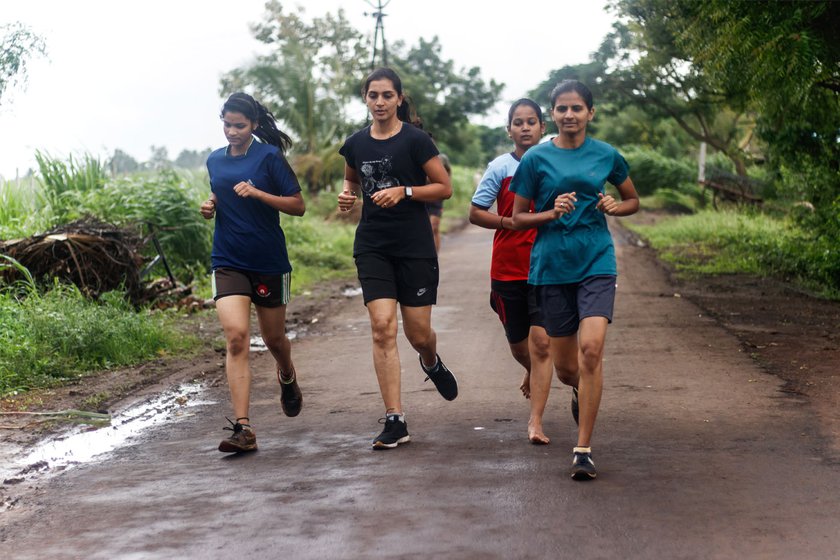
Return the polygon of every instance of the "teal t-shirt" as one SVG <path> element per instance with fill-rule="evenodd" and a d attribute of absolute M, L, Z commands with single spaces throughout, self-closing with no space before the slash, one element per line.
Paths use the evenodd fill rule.
<path fill-rule="evenodd" d="M 517 194 L 534 202 L 534 213 L 553 209 L 555 198 L 562 193 L 575 192 L 577 199 L 574 211 L 539 227 L 531 254 L 528 283 L 535 285 L 544 285 L 577 283 L 593 275 L 617 275 L 615 252 L 605 215 L 595 207 L 607 181 L 617 186 L 628 177 L 629 166 L 619 152 L 609 144 L 587 137 L 582 145 L 575 149 L 558 148 L 553 142 L 546 142 L 529 149 L 524 155 L 512 179 L 510 190 Z"/>

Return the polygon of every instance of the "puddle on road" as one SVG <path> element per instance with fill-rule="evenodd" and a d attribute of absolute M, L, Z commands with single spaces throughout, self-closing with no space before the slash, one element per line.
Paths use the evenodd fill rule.
<path fill-rule="evenodd" d="M 202 400 L 204 389 L 200 383 L 190 383 L 166 392 L 151 400 L 129 408 L 113 416 L 109 426 L 93 429 L 88 425 L 79 426 L 70 432 L 54 439 L 48 439 L 40 443 L 27 455 L 0 468 L 0 480 L 7 485 L 20 483 L 50 472 L 63 471 L 91 460 L 124 445 L 143 431 L 157 424 L 174 421 L 192 415 L 186 409 L 197 406 L 217 404 L 213 401 Z"/>

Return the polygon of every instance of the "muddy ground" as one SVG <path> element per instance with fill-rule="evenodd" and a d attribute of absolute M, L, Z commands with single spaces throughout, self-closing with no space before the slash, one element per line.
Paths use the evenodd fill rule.
<path fill-rule="evenodd" d="M 293 345 L 305 396 L 304 413 L 293 419 L 280 415 L 270 357 L 263 353 L 253 358 L 252 418 L 260 441 L 260 452 L 239 457 L 218 454 L 227 397 L 215 341 L 189 365 L 159 364 L 145 372 L 171 373 L 130 398 L 143 399 L 176 380 L 196 376 L 218 383 L 153 427 L 106 455 L 43 478 L 20 475 L 0 486 L 8 510 L 0 512 L 0 557 L 8 550 L 15 558 L 229 558 L 232 542 L 241 557 L 346 558 L 417 558 L 488 559 L 566 557 L 649 559 L 759 558 L 763 559 L 836 558 L 840 553 L 837 439 L 827 429 L 833 422 L 831 371 L 818 384 L 805 378 L 837 360 L 818 329 L 834 335 L 837 305 L 799 301 L 800 294 L 742 279 L 730 284 L 674 282 L 646 248 L 623 230 L 615 231 L 620 274 L 615 323 L 610 327 L 605 358 L 605 395 L 597 423 L 597 482 L 577 484 L 567 477 L 575 430 L 568 407 L 569 389 L 554 382 L 545 426 L 552 445 L 538 447 L 527 443 L 527 404 L 517 389 L 520 378 L 486 298 L 491 232 L 471 227 L 444 240 L 440 269 L 445 270 L 434 318 L 442 358 L 458 374 L 461 393 L 455 402 L 444 401 L 423 379 L 413 353 L 402 336 L 403 396 L 412 436 L 411 444 L 389 452 L 370 451 L 382 407 L 370 363 L 368 321 L 359 297 L 342 296 L 340 286 L 296 301 L 294 327 L 312 329 Z M 757 315 L 771 321 L 756 324 L 752 314 L 770 309 L 762 302 L 778 299 L 777 306 L 828 315 L 800 317 Z M 791 382 L 767 373 L 778 356 L 786 358 L 778 368 Z M 198 322 L 212 342 L 213 315 Z M 799 347 L 790 346 L 800 330 L 812 333 Z M 124 401 L 105 405 L 118 413 Z"/>
<path fill-rule="evenodd" d="M 680 278 L 666 264 L 662 264 L 674 292 L 663 296 L 687 298 L 712 317 L 741 341 L 742 349 L 768 373 L 785 380 L 785 391 L 808 398 L 819 413 L 827 434 L 833 434 L 833 453 L 840 458 L 840 302 L 821 299 L 780 280 L 743 275 L 732 275 Z M 212 384 L 224 383 L 223 357 L 224 341 L 213 310 L 184 315 L 184 329 L 205 341 L 205 349 L 189 359 L 159 359 L 134 367 L 102 372 L 63 387 L 37 391 L 0 400 L 0 412 L 22 411 L 39 412 L 71 409 L 109 412 L 188 380 L 200 380 Z M 331 315 L 332 309 L 346 303 L 341 291 L 355 287 L 353 280 L 325 283 L 293 299 L 289 307 L 289 329 L 303 336 L 318 335 L 320 326 L 319 321 Z M 65 428 L 68 421 L 5 414 L 0 420 L 0 443 L 25 446 Z M 645 244 L 625 229 L 624 234 L 637 246 Z"/>

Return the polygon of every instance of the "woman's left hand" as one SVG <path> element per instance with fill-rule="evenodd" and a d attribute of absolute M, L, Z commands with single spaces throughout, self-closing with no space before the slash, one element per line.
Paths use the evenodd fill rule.
<path fill-rule="evenodd" d="M 377 205 L 383 208 L 393 207 L 403 199 L 405 198 L 405 188 L 402 186 L 397 186 L 376 191 L 371 197 L 371 200 Z"/>
<path fill-rule="evenodd" d="M 250 181 L 246 182 L 240 182 L 236 184 L 233 188 L 234 191 L 238 196 L 246 198 L 258 196 L 261 191 L 254 186 Z"/>
<path fill-rule="evenodd" d="M 608 194 L 599 193 L 599 197 L 600 199 L 596 206 L 597 209 L 604 213 L 608 215 L 615 215 L 618 209 L 619 204 L 614 198 L 614 197 Z"/>

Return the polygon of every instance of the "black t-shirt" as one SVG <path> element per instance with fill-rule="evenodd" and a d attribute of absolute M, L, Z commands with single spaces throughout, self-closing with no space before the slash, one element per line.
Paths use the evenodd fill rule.
<path fill-rule="evenodd" d="M 361 185 L 363 204 L 361 219 L 356 231 L 353 256 L 370 252 L 410 258 L 435 258 L 436 253 L 431 226 L 424 203 L 405 199 L 392 208 L 381 208 L 372 202 L 371 195 L 378 190 L 398 186 L 421 186 L 427 184 L 426 173 L 421 166 L 439 153 L 428 134 L 407 123 L 403 123 L 402 129 L 393 137 L 383 140 L 371 138 L 369 126 L 355 133 L 346 140 L 339 152 L 345 158 L 347 165 L 357 172 Z"/>

